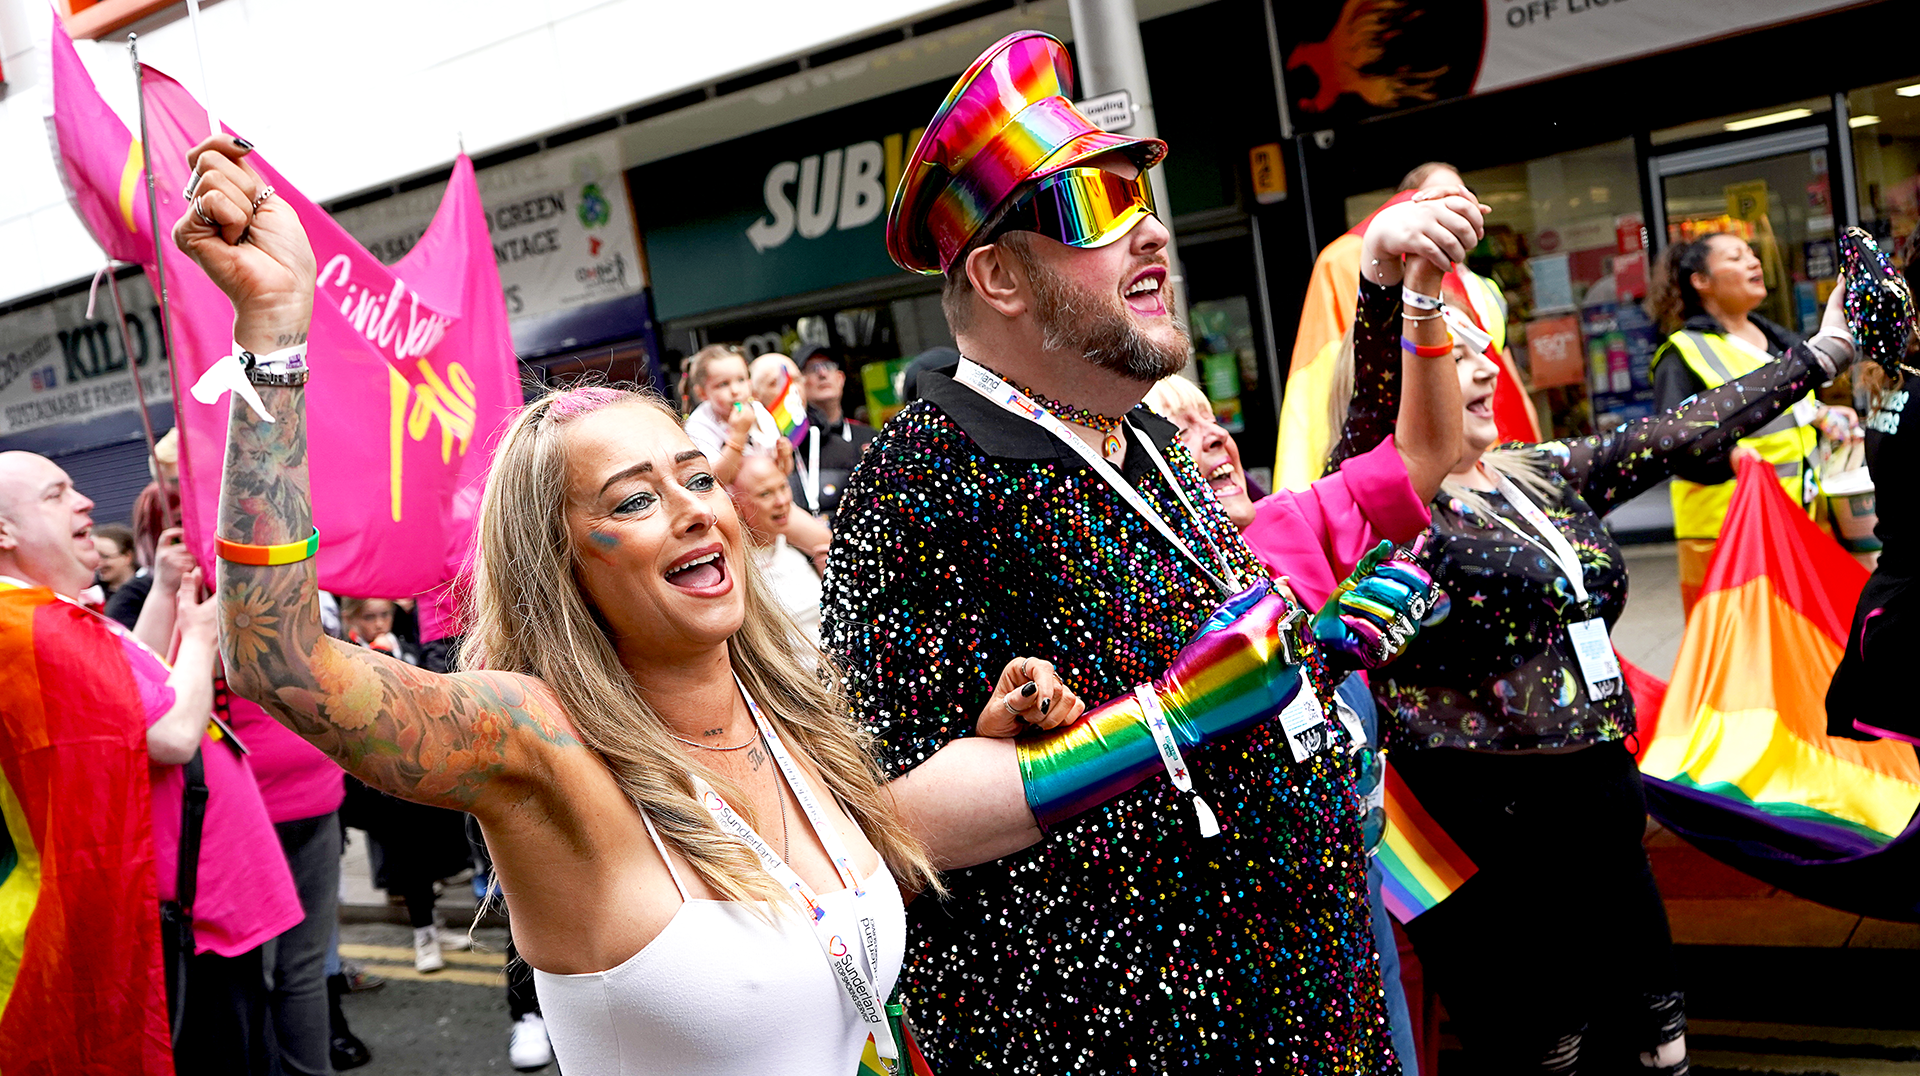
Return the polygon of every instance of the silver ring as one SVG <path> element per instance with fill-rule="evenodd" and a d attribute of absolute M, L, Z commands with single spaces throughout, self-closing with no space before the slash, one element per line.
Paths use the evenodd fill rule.
<path fill-rule="evenodd" d="M 206 214 L 204 212 L 200 205 L 197 197 L 191 199 L 191 203 L 194 213 L 209 227 L 219 231 L 220 225 Z"/>
<path fill-rule="evenodd" d="M 272 185 L 267 185 L 252 202 L 250 210 L 250 214 L 257 214 L 260 208 L 265 201 L 274 196 L 275 190 Z"/>
<path fill-rule="evenodd" d="M 195 172 L 190 178 L 189 182 L 184 190 L 184 197 L 191 201 L 195 196 L 198 186 L 205 174 L 201 172 Z"/>
<path fill-rule="evenodd" d="M 1022 718 L 1022 714 L 1014 708 L 1011 695 L 1003 698 L 1003 706 L 1009 714 L 1017 719 Z"/>

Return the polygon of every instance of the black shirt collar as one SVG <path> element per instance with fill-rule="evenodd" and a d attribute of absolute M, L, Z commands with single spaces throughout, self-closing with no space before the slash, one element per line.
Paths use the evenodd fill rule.
<path fill-rule="evenodd" d="M 921 398 L 943 411 L 988 457 L 1029 461 L 1064 459 L 1082 462 L 1080 456 L 1036 423 L 1009 412 L 945 374 L 927 371 L 921 373 L 917 387 Z M 1129 422 L 1147 434 L 1159 448 L 1166 451 L 1178 435 L 1176 426 L 1142 405 L 1137 405 L 1128 413 Z M 1137 450 L 1129 446 L 1126 470 L 1132 471 Z"/>

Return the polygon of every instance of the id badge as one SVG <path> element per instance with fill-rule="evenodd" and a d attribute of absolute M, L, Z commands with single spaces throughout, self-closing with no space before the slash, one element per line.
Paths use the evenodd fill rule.
<path fill-rule="evenodd" d="M 1569 635 L 1591 700 L 1598 701 L 1620 695 L 1624 690 L 1624 679 L 1616 656 L 1611 645 L 1607 627 L 1603 619 L 1594 618 L 1568 625 Z"/>
<path fill-rule="evenodd" d="M 1300 688 L 1293 702 L 1284 707 L 1280 717 L 1294 761 L 1299 764 L 1316 754 L 1327 744 L 1329 731 L 1324 711 L 1310 684 L 1303 677 Z"/>

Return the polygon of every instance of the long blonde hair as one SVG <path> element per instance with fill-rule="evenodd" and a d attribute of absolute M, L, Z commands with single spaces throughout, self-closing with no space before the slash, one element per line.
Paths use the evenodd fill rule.
<path fill-rule="evenodd" d="M 1550 468 L 1539 446 L 1513 444 L 1491 448 L 1482 454 L 1479 460 L 1496 473 L 1510 478 L 1528 494 L 1538 499 L 1552 501 L 1559 497 L 1549 475 Z M 1328 428 L 1335 439 L 1341 436 L 1350 410 L 1356 370 L 1355 331 L 1351 324 L 1341 339 L 1334 361 L 1327 408 Z M 1490 516 L 1492 510 L 1482 491 L 1471 488 L 1449 476 L 1444 479 L 1434 504 L 1449 507 L 1456 501 L 1475 512 Z M 1459 359 L 1465 345 L 1456 345 L 1454 358 Z M 1329 454 L 1336 445 L 1329 444 Z"/>
<path fill-rule="evenodd" d="M 689 773 L 697 773 L 758 827 L 749 799 L 731 779 L 684 754 L 618 658 L 607 627 L 575 579 L 576 558 L 567 527 L 567 424 L 609 406 L 639 403 L 678 421 L 669 404 L 652 393 L 593 386 L 551 394 L 523 409 L 510 425 L 494 457 L 480 512 L 478 544 L 467 601 L 468 631 L 460 652 L 463 668 L 514 672 L 538 678 L 556 693 L 579 739 L 605 762 L 629 800 L 652 821 L 664 842 L 694 867 L 725 900 L 765 900 L 782 909 L 790 899 L 744 844 L 720 831 L 697 798 Z M 728 644 L 731 667 L 783 739 L 815 765 L 827 788 L 861 828 L 903 887 L 940 889 L 927 850 L 901 823 L 870 752 L 870 735 L 851 720 L 840 678 L 829 662 L 799 650 L 800 634 L 748 558 L 744 558 L 745 618 Z"/>

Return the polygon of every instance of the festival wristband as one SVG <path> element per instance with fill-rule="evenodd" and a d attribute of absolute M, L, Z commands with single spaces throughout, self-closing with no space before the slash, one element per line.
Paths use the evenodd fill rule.
<path fill-rule="evenodd" d="M 271 545 L 244 544 L 216 536 L 216 552 L 219 558 L 234 563 L 256 566 L 277 566 L 296 563 L 313 558 L 318 553 L 319 533 L 317 527 L 310 537 L 302 541 Z"/>
<path fill-rule="evenodd" d="M 1452 355 L 1455 345 L 1450 333 L 1445 344 L 1427 345 L 1419 344 L 1407 337 L 1403 336 L 1401 342 L 1404 349 L 1422 358 L 1440 358 Z"/>
<path fill-rule="evenodd" d="M 1437 296 L 1429 296 L 1408 287 L 1402 287 L 1402 301 L 1405 306 L 1425 311 L 1436 311 L 1442 309 L 1444 305 L 1443 301 Z"/>
<path fill-rule="evenodd" d="M 249 372 L 260 360 L 236 343 L 232 352 L 211 364 L 190 388 L 190 395 L 201 404 L 215 405 L 230 391 L 245 402 L 260 421 L 271 424 L 275 421 L 257 392 Z M 304 383 L 304 344 L 297 347 L 300 354 L 301 370 L 300 379 Z M 297 349 L 286 349 L 272 355 L 281 356 Z"/>
<path fill-rule="evenodd" d="M 1129 790 L 1159 771 L 1185 767 L 1178 754 L 1255 726 L 1285 710 L 1308 687 L 1298 631 L 1300 612 L 1264 581 L 1228 600 L 1178 654 L 1164 675 L 1093 709 L 1070 726 L 1019 739 L 1016 747 L 1026 800 L 1044 832 Z M 1161 719 L 1176 748 L 1167 762 L 1155 735 L 1160 730 L 1140 698 L 1144 690 L 1158 701 Z M 1192 793 L 1190 780 L 1181 791 Z"/>

